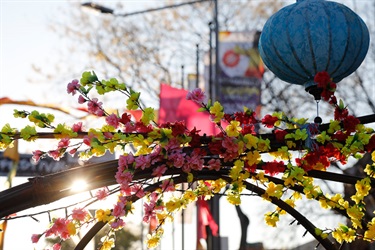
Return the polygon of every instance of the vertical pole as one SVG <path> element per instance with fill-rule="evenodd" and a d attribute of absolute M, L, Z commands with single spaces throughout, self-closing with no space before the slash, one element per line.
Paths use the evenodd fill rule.
<path fill-rule="evenodd" d="M 218 0 L 214 0 L 214 14 L 215 36 L 215 75 L 214 73 L 215 79 L 215 94 L 214 99 L 216 102 L 219 98 L 220 88 L 219 78 L 221 71 L 220 73 L 219 56 L 219 32 L 218 11 Z M 211 237 L 213 238 L 212 245 L 213 249 L 217 250 L 221 250 L 220 226 L 219 200 L 219 196 L 214 196 L 211 203 L 211 211 L 213 215 L 213 217 L 216 222 L 218 226 L 218 236 L 216 237 Z"/>
<path fill-rule="evenodd" d="M 181 65 L 181 85 L 182 89 L 185 89 L 184 82 L 184 65 Z"/>
<path fill-rule="evenodd" d="M 212 70 L 213 66 L 212 61 L 212 22 L 209 22 L 209 57 L 209 92 L 210 99 L 213 101 L 214 99 L 214 92 L 212 75 Z"/>
<path fill-rule="evenodd" d="M 182 209 L 181 212 L 181 218 L 182 234 L 182 248 L 180 249 L 184 250 L 184 209 Z"/>
<path fill-rule="evenodd" d="M 214 93 L 215 95 L 213 100 L 218 100 L 218 95 L 220 90 L 219 81 L 220 70 L 219 63 L 219 32 L 218 13 L 218 0 L 214 0 L 214 17 L 215 37 L 215 82 L 215 89 Z"/>
<path fill-rule="evenodd" d="M 195 88 L 198 88 L 199 86 L 199 44 L 196 44 L 196 79 Z"/>

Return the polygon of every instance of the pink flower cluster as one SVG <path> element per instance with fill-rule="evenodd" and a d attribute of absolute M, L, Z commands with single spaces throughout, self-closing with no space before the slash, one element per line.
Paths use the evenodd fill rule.
<path fill-rule="evenodd" d="M 151 219 L 156 219 L 156 211 L 164 209 L 163 208 L 163 206 L 159 205 L 158 202 L 159 197 L 157 193 L 151 193 L 150 196 L 150 201 L 149 203 L 145 202 L 144 205 L 144 212 L 143 221 L 147 223 L 149 223 Z"/>
<path fill-rule="evenodd" d="M 205 102 L 206 96 L 204 92 L 199 88 L 196 88 L 187 94 L 186 98 L 187 100 L 191 100 L 199 104 L 200 105 Z"/>
<path fill-rule="evenodd" d="M 99 102 L 97 98 L 93 98 L 89 101 L 88 102 L 88 112 L 97 116 L 103 116 L 104 114 L 102 106 L 102 102 Z"/>
<path fill-rule="evenodd" d="M 79 83 L 79 81 L 75 79 L 76 80 L 71 81 L 73 82 L 68 83 L 67 88 L 67 93 L 70 94 L 75 95 L 77 90 L 80 90 L 78 89 L 82 86 Z"/>
<path fill-rule="evenodd" d="M 75 235 L 75 226 L 73 222 L 71 220 L 63 218 L 57 218 L 54 222 L 51 228 L 50 228 L 46 231 L 45 236 L 48 237 L 53 235 L 55 236 L 59 236 L 64 240 L 68 239 L 69 238 L 73 235 L 73 231 Z"/>

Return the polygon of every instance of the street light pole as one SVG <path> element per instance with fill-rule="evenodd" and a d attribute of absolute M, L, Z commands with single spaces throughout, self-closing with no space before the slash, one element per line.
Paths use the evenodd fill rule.
<path fill-rule="evenodd" d="M 175 8 L 187 5 L 191 5 L 203 2 L 213 1 L 211 0 L 197 0 L 195 1 L 186 2 L 178 4 L 170 5 L 169 5 L 161 7 L 148 9 L 140 11 L 130 12 L 132 13 L 115 14 L 113 9 L 108 8 L 101 5 L 90 2 L 83 3 L 82 6 L 97 10 L 105 14 L 111 14 L 115 16 L 125 17 L 134 15 L 147 13 L 171 8 Z"/>

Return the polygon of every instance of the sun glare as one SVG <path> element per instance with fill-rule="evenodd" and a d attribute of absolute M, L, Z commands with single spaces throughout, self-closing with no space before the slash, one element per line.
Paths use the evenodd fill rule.
<path fill-rule="evenodd" d="M 71 187 L 71 191 L 77 192 L 82 191 L 87 187 L 87 185 L 86 181 L 82 180 L 76 180 L 72 183 Z"/>

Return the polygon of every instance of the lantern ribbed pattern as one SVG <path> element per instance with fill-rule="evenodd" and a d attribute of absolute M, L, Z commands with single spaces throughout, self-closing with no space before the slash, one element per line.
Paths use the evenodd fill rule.
<path fill-rule="evenodd" d="M 369 33 L 365 24 L 359 16 L 347 7 L 341 4 L 334 2 L 322 0 L 301 0 L 293 4 L 285 7 L 270 17 L 264 27 L 260 38 L 259 47 L 260 54 L 266 66 L 278 77 L 282 80 L 293 84 L 304 85 L 306 89 L 316 84 L 313 81 L 315 74 L 322 71 L 327 71 L 336 83 L 352 73 L 358 68 L 366 56 L 369 46 Z"/>

